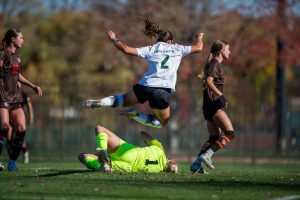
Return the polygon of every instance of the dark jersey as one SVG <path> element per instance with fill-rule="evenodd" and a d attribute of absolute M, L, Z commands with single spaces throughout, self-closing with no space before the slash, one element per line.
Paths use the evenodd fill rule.
<path fill-rule="evenodd" d="M 4 62 L 4 51 L 0 49 L 0 102 L 14 103 L 18 103 L 22 102 L 22 97 L 20 89 L 18 86 L 19 75 L 19 71 L 21 64 L 21 60 L 20 56 L 16 53 L 10 55 L 10 63 L 8 64 Z"/>
<path fill-rule="evenodd" d="M 223 93 L 225 81 L 225 76 L 223 68 L 221 64 L 214 58 L 209 63 L 205 65 L 204 72 L 205 77 L 207 77 L 209 76 L 214 78 L 213 81 L 214 84 L 217 88 L 219 90 Z M 208 95 L 208 99 L 209 98 L 212 100 L 216 100 L 220 97 L 216 96 L 213 91 L 210 91 L 207 87 L 204 92 L 204 95 Z"/>

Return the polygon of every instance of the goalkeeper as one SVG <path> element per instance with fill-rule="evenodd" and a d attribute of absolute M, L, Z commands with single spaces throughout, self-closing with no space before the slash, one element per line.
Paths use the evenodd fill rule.
<path fill-rule="evenodd" d="M 104 172 L 118 171 L 127 172 L 169 172 L 178 173 L 178 165 L 176 161 L 172 160 L 167 160 L 165 155 L 164 150 L 160 142 L 149 134 L 143 131 L 142 130 L 141 135 L 148 147 L 139 147 L 128 143 L 121 139 L 115 134 L 103 127 L 98 125 L 95 130 L 96 134 L 96 139 L 98 147 L 96 150 L 96 154 L 86 153 L 81 153 L 78 157 L 79 161 L 84 164 L 87 168 Z"/>

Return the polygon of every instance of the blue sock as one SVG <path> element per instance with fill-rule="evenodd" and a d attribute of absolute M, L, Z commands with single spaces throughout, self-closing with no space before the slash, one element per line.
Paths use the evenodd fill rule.
<path fill-rule="evenodd" d="M 114 103 L 112 106 L 113 107 L 123 107 L 124 101 L 124 95 L 114 95 L 115 98 Z"/>

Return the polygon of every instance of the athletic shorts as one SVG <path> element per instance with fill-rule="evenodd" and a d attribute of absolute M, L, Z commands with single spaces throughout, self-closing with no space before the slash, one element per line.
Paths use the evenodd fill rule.
<path fill-rule="evenodd" d="M 224 110 L 224 108 L 222 106 L 220 99 L 214 100 L 210 99 L 208 95 L 204 93 L 203 98 L 203 105 L 202 110 L 203 108 L 203 113 L 205 120 L 212 121 L 212 119 L 215 114 L 219 109 Z"/>
<path fill-rule="evenodd" d="M 149 87 L 138 84 L 137 84 L 133 86 L 133 90 L 140 104 L 141 103 L 142 104 L 146 102 L 147 101 L 149 101 L 149 104 L 152 109 L 157 109 L 161 110 L 165 109 L 169 107 L 169 103 L 171 94 L 171 89 L 169 88 L 163 88 Z"/>
<path fill-rule="evenodd" d="M 0 108 L 5 108 L 9 110 L 10 111 L 12 111 L 22 107 L 21 104 L 22 103 L 14 103 L 0 102 Z"/>

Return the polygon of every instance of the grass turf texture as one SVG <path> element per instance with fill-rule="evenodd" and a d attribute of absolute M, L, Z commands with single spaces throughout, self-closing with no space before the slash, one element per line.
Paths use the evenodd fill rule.
<path fill-rule="evenodd" d="M 29 165 L 19 164 L 20 171 L 16 172 L 0 171 L 0 199 L 34 199 L 54 200 L 57 199 L 119 199 L 223 199 L 272 199 L 280 197 L 296 195 L 300 199 L 300 164 L 262 164 L 258 165 L 242 164 L 228 164 L 216 163 L 216 170 L 210 171 L 210 175 L 190 174 L 188 164 L 181 164 L 181 172 L 177 174 L 171 174 L 161 173 L 155 174 L 135 173 L 131 174 L 127 173 L 122 173 L 102 174 L 86 170 L 79 162 L 31 162 Z"/>

